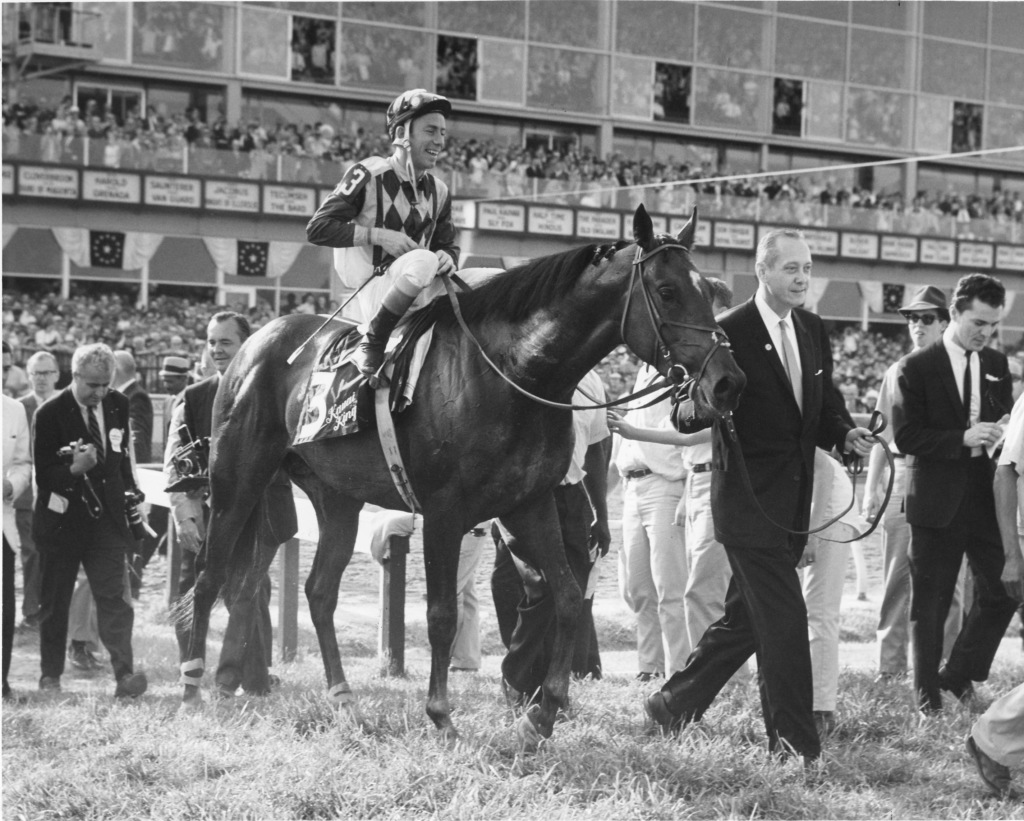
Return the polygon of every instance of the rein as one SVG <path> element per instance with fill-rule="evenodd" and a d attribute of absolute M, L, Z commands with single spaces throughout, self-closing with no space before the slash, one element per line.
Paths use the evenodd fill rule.
<path fill-rule="evenodd" d="M 725 416 L 725 428 L 733 445 L 742 481 L 758 512 L 771 524 L 787 533 L 795 535 L 811 535 L 823 531 L 842 519 L 853 507 L 856 501 L 856 491 L 855 486 L 850 502 L 841 513 L 818 527 L 808 530 L 794 530 L 781 525 L 769 516 L 761 506 L 754 491 L 732 417 L 730 413 Z M 847 544 L 866 538 L 876 529 L 890 500 L 893 489 L 895 474 L 894 458 L 886 443 L 880 436 L 887 424 L 886 416 L 877 410 L 872 413 L 868 427 L 870 434 L 867 438 L 882 446 L 889 466 L 889 476 L 885 495 L 874 521 L 868 529 L 849 539 L 841 540 L 822 537 L 824 541 L 828 541 L 840 544 Z M 863 460 L 858 457 L 852 457 L 848 460 L 844 459 L 848 472 L 854 477 L 863 471 Z"/>
<path fill-rule="evenodd" d="M 635 283 L 638 276 L 650 320 L 659 342 L 656 346 L 653 361 L 669 358 L 668 345 L 662 332 L 662 326 L 669 325 L 709 332 L 714 343 L 701 365 L 696 378 L 688 378 L 679 389 L 674 383 L 665 380 L 654 383 L 639 391 L 608 402 L 589 405 L 577 405 L 556 402 L 537 396 L 519 385 L 506 375 L 497 364 L 492 361 L 465 321 L 449 274 L 440 275 L 457 321 L 462 331 L 473 344 L 484 360 L 505 382 L 522 395 L 540 404 L 554 408 L 572 410 L 593 410 L 617 406 L 666 388 L 664 392 L 637 409 L 654 405 L 689 385 L 694 390 L 703 376 L 712 356 L 723 344 L 725 338 L 719 329 L 679 322 L 661 320 L 643 276 L 643 263 L 656 254 L 669 248 L 689 249 L 679 243 L 664 243 L 645 253 L 638 247 L 631 271 L 626 301 L 620 325 L 620 336 L 625 340 L 625 328 Z M 670 370 L 681 369 L 686 378 L 689 376 L 681 364 L 673 364 Z"/>

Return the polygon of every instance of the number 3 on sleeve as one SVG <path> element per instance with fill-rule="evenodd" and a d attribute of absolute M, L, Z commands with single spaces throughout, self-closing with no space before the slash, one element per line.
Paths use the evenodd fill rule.
<path fill-rule="evenodd" d="M 362 189 L 370 178 L 370 174 L 362 165 L 356 164 L 350 168 L 338 186 L 337 193 L 347 199 L 351 199 L 353 195 Z"/>

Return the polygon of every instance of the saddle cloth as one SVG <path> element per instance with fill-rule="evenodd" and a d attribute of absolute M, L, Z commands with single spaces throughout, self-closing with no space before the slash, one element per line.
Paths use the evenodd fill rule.
<path fill-rule="evenodd" d="M 303 397 L 299 422 L 293 444 L 301 444 L 375 429 L 374 396 L 365 376 L 357 370 L 351 358 L 361 338 L 357 328 L 346 321 L 344 327 L 340 328 L 324 347 L 311 372 Z M 393 412 L 401 412 L 411 403 L 417 380 L 432 339 L 433 319 L 429 311 L 418 311 L 399 327 L 389 342 L 387 363 L 383 372 L 390 385 L 389 403 Z"/>

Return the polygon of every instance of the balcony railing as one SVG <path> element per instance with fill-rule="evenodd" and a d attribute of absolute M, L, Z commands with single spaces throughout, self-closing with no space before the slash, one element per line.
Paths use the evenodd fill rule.
<path fill-rule="evenodd" d="M 934 214 L 931 210 L 830 206 L 811 201 L 718 195 L 695 192 L 694 186 L 671 184 L 655 187 L 606 188 L 594 181 L 572 183 L 560 180 L 521 177 L 495 172 L 473 173 L 439 169 L 438 176 L 447 182 L 454 196 L 467 199 L 512 199 L 603 210 L 631 211 L 640 203 L 656 214 L 686 214 L 697 204 L 705 217 L 814 228 L 851 229 L 922 236 L 984 240 L 1024 244 L 1024 225 L 1008 218 L 989 217 L 965 220 Z M 134 141 L 65 135 L 52 130 L 40 135 L 10 128 L 4 131 L 3 159 L 139 171 L 223 177 L 333 187 L 343 174 L 340 161 L 259 150 L 248 152 L 189 146 L 182 137 L 148 133 Z"/>

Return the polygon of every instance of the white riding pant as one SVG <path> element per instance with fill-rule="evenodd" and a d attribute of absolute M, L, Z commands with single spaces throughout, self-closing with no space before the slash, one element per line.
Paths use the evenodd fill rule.
<path fill-rule="evenodd" d="M 989 707 L 978 719 L 972 729 L 971 734 L 979 749 L 989 757 L 1004 766 L 1012 768 L 1024 763 L 1024 684 L 1021 684 L 994 702 Z"/>
<path fill-rule="evenodd" d="M 480 610 L 476 584 L 476 576 L 486 540 L 490 539 L 489 535 L 476 536 L 471 532 L 465 535 L 462 540 L 458 567 L 456 588 L 458 605 L 457 631 L 452 647 L 450 667 L 476 671 L 481 665 L 480 622 Z"/>

